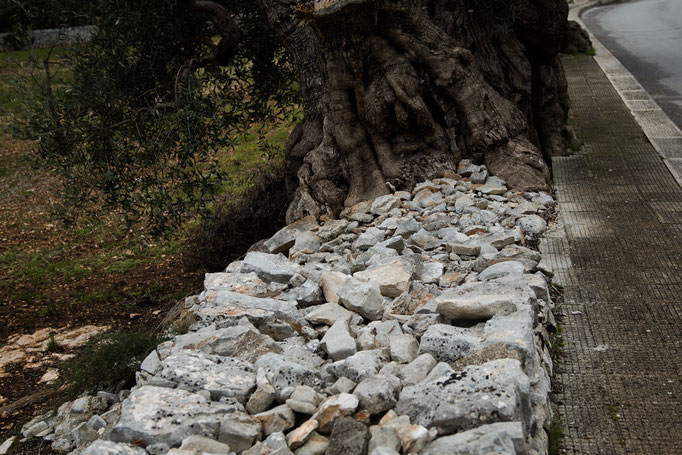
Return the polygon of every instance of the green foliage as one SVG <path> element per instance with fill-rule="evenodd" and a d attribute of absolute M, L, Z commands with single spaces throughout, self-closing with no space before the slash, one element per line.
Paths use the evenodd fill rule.
<path fill-rule="evenodd" d="M 140 331 L 130 330 L 118 330 L 120 331 L 101 334 L 93 337 L 83 349 L 80 355 L 66 366 L 64 377 L 75 393 L 94 390 L 116 390 L 121 387 L 130 387 L 134 383 L 135 373 L 144 359 L 162 340 L 159 336 Z"/>
<path fill-rule="evenodd" d="M 59 352 L 63 350 L 62 346 L 58 344 L 59 343 L 55 340 L 54 333 L 50 333 L 49 339 L 47 344 L 46 347 L 46 351 L 49 352 L 53 353 L 55 352 Z"/>
<path fill-rule="evenodd" d="M 560 420 L 558 418 L 554 418 L 550 424 L 549 432 L 548 437 L 548 455 L 557 455 L 560 453 L 561 445 L 564 436 L 563 427 Z"/>
<path fill-rule="evenodd" d="M 198 39 L 212 34 L 207 18 L 188 8 L 187 3 L 174 0 L 151 2 L 99 0 L 88 4 L 87 19 L 99 29 L 92 41 L 74 47 L 65 54 L 70 71 L 60 80 L 52 73 L 49 59 L 35 60 L 35 65 L 48 69 L 44 80 L 32 87 L 33 99 L 25 98 L 32 111 L 20 128 L 31 138 L 38 140 L 41 159 L 66 177 L 63 192 L 66 215 L 84 208 L 101 207 L 121 210 L 131 222 L 146 222 L 156 234 L 178 226 L 189 217 L 206 215 L 211 212 L 218 195 L 231 185 L 231 176 L 225 169 L 224 160 L 233 152 L 241 137 L 251 133 L 253 124 L 295 119 L 298 112 L 294 107 L 300 97 L 293 83 L 294 72 L 286 53 L 267 27 L 261 12 L 253 2 L 237 0 L 223 2 L 226 8 L 238 13 L 245 36 L 233 61 L 225 67 L 207 67 L 185 76 L 188 61 L 210 51 L 205 41 Z M 270 147 L 265 142 L 262 153 L 269 153 Z"/>

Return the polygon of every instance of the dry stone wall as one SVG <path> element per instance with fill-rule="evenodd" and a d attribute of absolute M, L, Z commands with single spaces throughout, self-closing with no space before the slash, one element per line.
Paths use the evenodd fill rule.
<path fill-rule="evenodd" d="M 24 427 L 24 436 L 46 436 L 60 452 L 87 455 L 306 454 L 546 454 L 552 361 L 546 345 L 553 323 L 548 278 L 539 253 L 531 247 L 547 228 L 547 217 L 555 203 L 550 194 L 509 192 L 503 180 L 489 175 L 485 167 L 463 161 L 457 173 L 421 183 L 411 192 L 400 191 L 347 208 L 338 219 L 303 218 L 254 246 L 242 261 L 231 263 L 224 272 L 206 274 L 204 292 L 185 301 L 196 320 L 188 332 L 158 346 L 143 363 L 134 389 L 119 396 L 103 393 L 65 404 L 57 414 L 40 417 Z"/>

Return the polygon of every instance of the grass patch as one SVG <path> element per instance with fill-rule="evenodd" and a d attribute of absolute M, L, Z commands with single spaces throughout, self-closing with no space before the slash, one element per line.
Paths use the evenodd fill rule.
<path fill-rule="evenodd" d="M 548 455 L 556 455 L 560 454 L 561 444 L 564 437 L 564 433 L 562 424 L 559 418 L 555 417 L 550 424 L 548 436 Z"/>
<path fill-rule="evenodd" d="M 72 392 L 81 393 L 85 391 L 100 390 L 116 391 L 133 386 L 135 379 L 135 373 L 146 356 L 163 340 L 160 336 L 137 330 L 118 330 L 118 331 L 101 334 L 93 338 L 84 348 L 78 357 L 66 365 L 63 378 L 70 384 Z"/>
<path fill-rule="evenodd" d="M 64 348 L 55 340 L 54 333 L 50 333 L 50 336 L 47 344 L 46 347 L 47 352 L 51 352 L 53 353 L 57 352 L 61 352 Z"/>

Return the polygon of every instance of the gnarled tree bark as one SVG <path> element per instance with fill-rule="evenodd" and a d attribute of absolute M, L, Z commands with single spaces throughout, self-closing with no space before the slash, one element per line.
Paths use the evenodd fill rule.
<path fill-rule="evenodd" d="M 287 185 L 293 199 L 286 217 L 291 221 L 306 215 L 336 214 L 343 207 L 387 193 L 393 188 L 407 188 L 446 169 L 454 170 L 462 157 L 486 164 L 492 173 L 504 178 L 511 187 L 528 190 L 547 189 L 549 176 L 548 157 L 564 153 L 566 136 L 565 124 L 568 104 L 565 79 L 558 55 L 565 34 L 567 9 L 565 0 L 513 0 L 515 18 L 505 30 L 492 15 L 472 9 L 468 0 L 325 0 L 307 4 L 292 0 L 259 0 L 271 26 L 294 58 L 299 71 L 304 101 L 304 118 L 291 135 L 286 149 Z"/>

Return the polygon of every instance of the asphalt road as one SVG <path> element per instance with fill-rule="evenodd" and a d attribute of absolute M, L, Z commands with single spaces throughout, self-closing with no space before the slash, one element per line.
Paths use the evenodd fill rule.
<path fill-rule="evenodd" d="M 589 10 L 583 15 L 582 19 L 590 30 L 636 78 L 678 127 L 682 128 L 682 0 L 632 0 L 625 3 L 610 5 Z"/>

